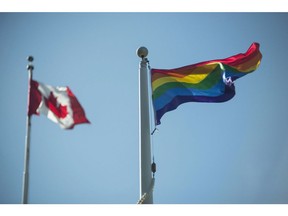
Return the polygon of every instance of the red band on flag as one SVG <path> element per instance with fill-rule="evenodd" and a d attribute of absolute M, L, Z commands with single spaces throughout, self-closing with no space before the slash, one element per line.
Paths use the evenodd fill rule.
<path fill-rule="evenodd" d="M 84 123 L 90 123 L 88 119 L 86 118 L 84 110 L 73 93 L 70 89 L 71 88 L 67 87 L 67 93 L 69 97 L 71 105 L 73 111 L 73 115 L 74 125 Z M 72 127 L 73 129 L 73 126 Z"/>
<path fill-rule="evenodd" d="M 42 100 L 42 96 L 38 89 L 39 84 L 37 84 L 39 83 L 31 79 L 30 83 L 29 90 L 28 114 L 30 117 L 33 114 L 39 115 L 39 113 L 37 113 L 37 109 L 39 106 Z"/>

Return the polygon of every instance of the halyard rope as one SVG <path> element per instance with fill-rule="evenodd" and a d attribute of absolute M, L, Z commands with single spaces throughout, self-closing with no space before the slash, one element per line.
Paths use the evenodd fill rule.
<path fill-rule="evenodd" d="M 144 193 L 137 203 L 138 204 L 143 204 L 146 199 L 150 197 L 150 196 L 153 191 L 155 182 L 155 178 L 152 178 L 152 179 L 148 193 Z"/>

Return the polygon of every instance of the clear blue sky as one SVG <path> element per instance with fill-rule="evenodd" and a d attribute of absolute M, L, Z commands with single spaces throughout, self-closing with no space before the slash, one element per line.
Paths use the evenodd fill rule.
<path fill-rule="evenodd" d="M 0 150 L 0 203 L 20 203 L 21 199 L 27 103 L 27 55 L 34 55 L 34 79 L 44 83 L 56 86 L 69 86 L 75 94 L 85 110 L 91 125 L 78 125 L 73 130 L 65 131 L 44 116 L 32 116 L 29 203 L 62 203 L 135 204 L 139 198 L 138 109 L 138 69 L 139 59 L 136 55 L 136 49 L 140 46 L 146 46 L 149 50 L 150 67 L 165 69 L 179 67 L 202 61 L 228 57 L 235 54 L 246 51 L 252 42 L 258 42 L 263 56 L 262 62 L 257 71 L 236 81 L 236 96 L 228 102 L 219 104 L 191 103 L 182 104 L 177 110 L 165 114 L 159 127 L 153 138 L 155 159 L 157 166 L 154 200 L 155 204 L 236 203 L 288 203 L 288 102 L 287 98 L 288 86 L 287 60 L 288 40 L 288 13 L 40 13 L 0 13 L 0 78 L 1 82 L 0 101 L 0 129 L 1 133 Z"/>

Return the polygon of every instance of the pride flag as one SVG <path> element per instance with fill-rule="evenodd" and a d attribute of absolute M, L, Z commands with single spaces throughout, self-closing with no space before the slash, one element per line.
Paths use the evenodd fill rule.
<path fill-rule="evenodd" d="M 262 58 L 258 43 L 253 43 L 249 48 L 246 53 L 241 53 L 224 59 L 212 60 L 186 66 L 174 69 L 151 69 L 152 95 L 156 124 L 159 126 L 161 117 L 167 112 L 176 109 L 180 104 L 188 102 L 224 102 L 229 100 L 234 97 L 235 93 L 234 81 L 239 78 L 257 69 Z"/>

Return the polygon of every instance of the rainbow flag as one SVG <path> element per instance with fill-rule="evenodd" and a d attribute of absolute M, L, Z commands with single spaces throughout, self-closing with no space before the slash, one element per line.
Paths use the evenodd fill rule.
<path fill-rule="evenodd" d="M 257 69 L 260 63 L 262 56 L 261 52 L 259 50 L 259 43 L 253 43 L 249 48 L 246 53 L 242 53 L 223 59 L 207 61 L 174 69 L 151 69 L 152 95 L 156 124 L 159 126 L 161 117 L 167 112 L 176 109 L 180 104 L 188 102 L 224 102 L 229 100 L 235 96 L 235 90 L 234 81 L 239 78 Z"/>

